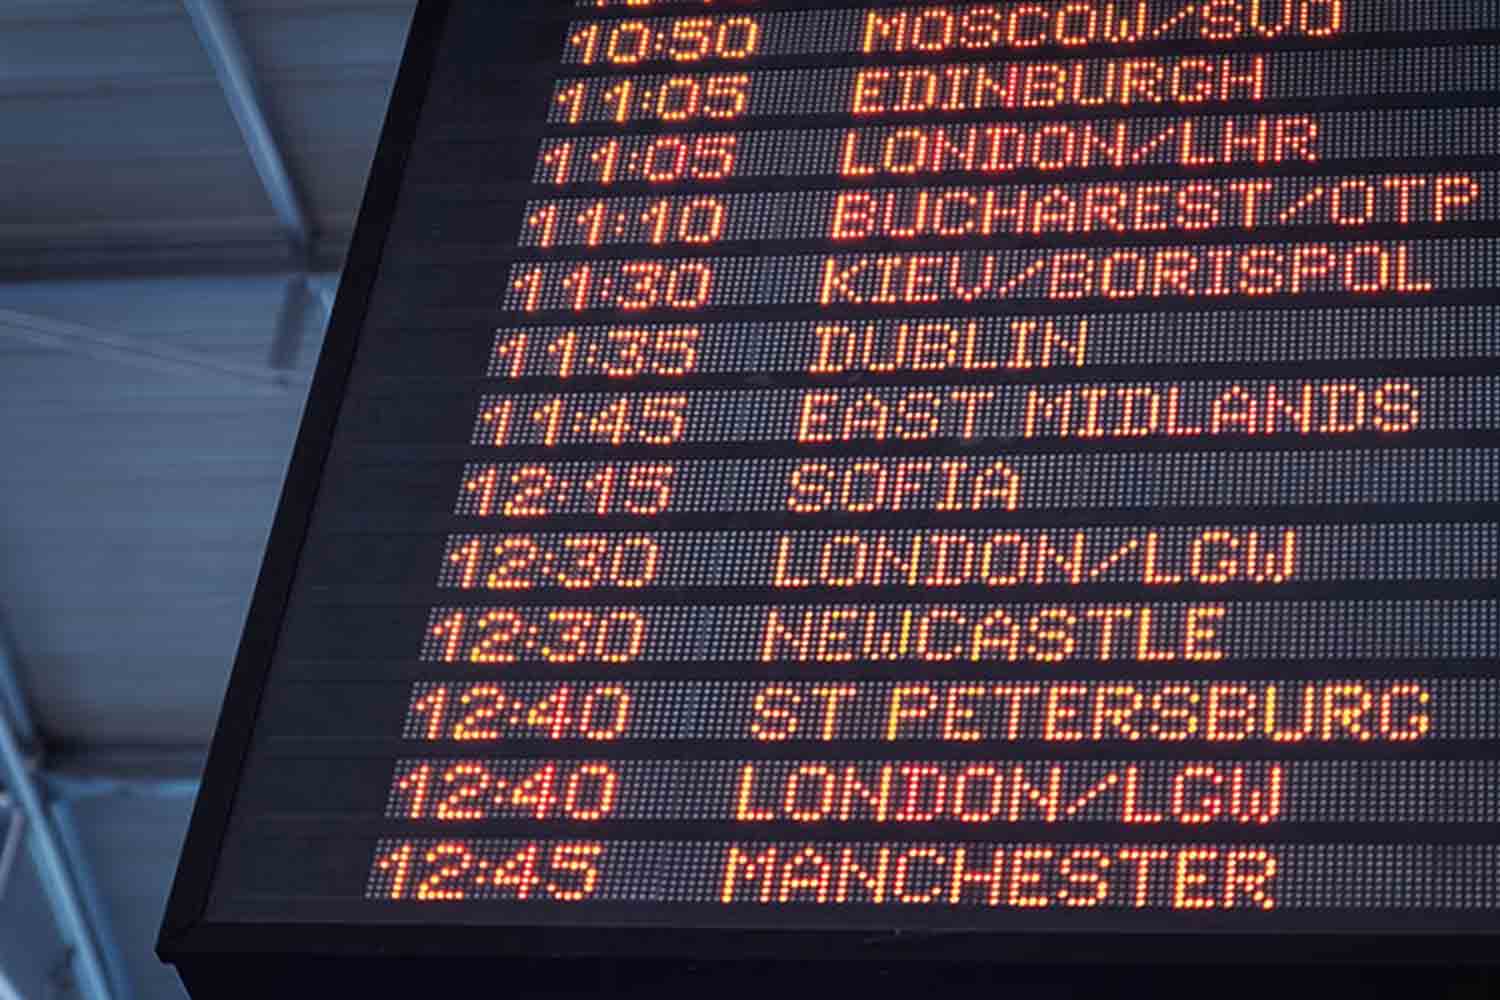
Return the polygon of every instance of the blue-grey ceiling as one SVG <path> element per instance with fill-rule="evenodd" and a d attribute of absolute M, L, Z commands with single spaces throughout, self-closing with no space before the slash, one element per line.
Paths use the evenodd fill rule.
<path fill-rule="evenodd" d="M 165 779 L 191 778 L 210 737 L 325 321 L 321 279 L 333 280 L 359 201 L 415 0 L 226 0 L 261 87 L 264 107 L 314 231 L 314 284 L 303 282 L 210 61 L 180 0 L 0 0 L 0 634 L 9 637 L 26 700 L 40 730 L 44 765 L 79 779 L 57 785 L 61 818 L 97 891 L 100 922 L 112 934 L 120 1000 L 181 996 L 149 951 L 191 801 Z M 24 859 L 0 899 L 0 967 L 29 1000 L 78 995 L 34 873 Z"/>

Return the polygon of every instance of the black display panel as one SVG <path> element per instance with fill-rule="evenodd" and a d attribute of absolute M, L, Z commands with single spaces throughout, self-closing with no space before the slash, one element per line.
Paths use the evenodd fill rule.
<path fill-rule="evenodd" d="M 991 4 L 423 0 L 168 916 L 161 948 L 187 971 L 228 955 L 691 957 L 1033 958 L 1075 953 L 1158 958 L 1186 939 L 1206 959 L 1364 957 L 1482 957 L 1500 923 L 1500 440 L 1500 9 L 1463 0 L 1089 0 Z"/>

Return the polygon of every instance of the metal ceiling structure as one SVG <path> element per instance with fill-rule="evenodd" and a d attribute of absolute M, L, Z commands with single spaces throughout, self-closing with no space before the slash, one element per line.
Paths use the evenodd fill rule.
<path fill-rule="evenodd" d="M 0 999 L 156 1000 L 184 995 L 150 951 L 309 380 L 415 0 L 0 0 L 0 977 Z"/>

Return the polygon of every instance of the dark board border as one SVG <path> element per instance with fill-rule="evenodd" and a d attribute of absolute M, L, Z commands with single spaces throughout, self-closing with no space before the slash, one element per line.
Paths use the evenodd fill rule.
<path fill-rule="evenodd" d="M 206 765 L 158 942 L 158 954 L 167 962 L 192 950 L 189 933 L 202 925 L 220 852 L 299 563 L 372 294 L 385 252 L 408 158 L 413 147 L 451 7 L 450 0 L 419 0 L 372 167 L 319 361 L 316 368 L 270 537 Z"/>

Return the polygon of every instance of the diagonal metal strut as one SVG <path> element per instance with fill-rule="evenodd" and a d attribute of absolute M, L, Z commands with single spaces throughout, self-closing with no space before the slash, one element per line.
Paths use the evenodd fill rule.
<path fill-rule="evenodd" d="M 310 249 L 313 235 L 308 216 L 269 121 L 252 65 L 239 34 L 222 0 L 182 0 L 221 86 L 267 195 L 295 252 L 304 260 Z"/>
<path fill-rule="evenodd" d="M 44 346 L 73 352 L 93 358 L 171 374 L 185 375 L 235 384 L 240 387 L 279 393 L 287 390 L 290 373 L 266 367 L 236 364 L 200 354 L 159 345 L 143 338 L 113 333 L 78 324 L 0 308 L 0 337 L 12 337 Z M 29 734 L 22 733 L 23 742 L 30 742 Z M 0 698 L 4 697 L 4 689 L 0 686 Z"/>
<path fill-rule="evenodd" d="M 34 730 L 26 716 L 11 714 L 24 709 L 24 704 L 0 704 L 0 780 L 26 824 L 26 841 L 59 926 L 71 948 L 81 993 L 86 1000 L 117 1000 L 92 924 L 63 844 L 25 754 L 18 732 Z M 0 674 L 8 678 L 7 688 L 19 691 L 13 659 L 0 636 Z"/>

